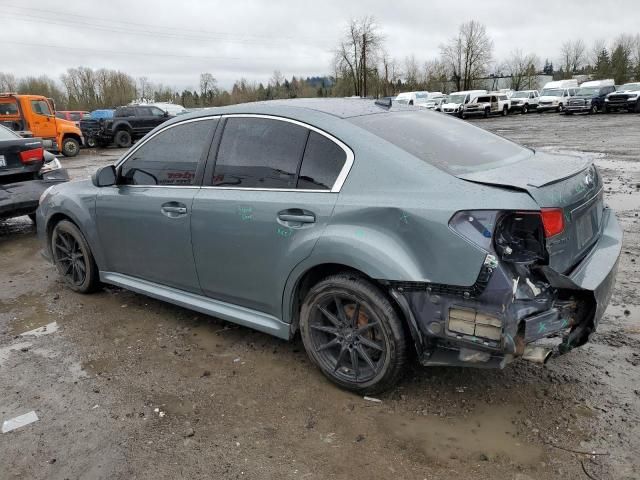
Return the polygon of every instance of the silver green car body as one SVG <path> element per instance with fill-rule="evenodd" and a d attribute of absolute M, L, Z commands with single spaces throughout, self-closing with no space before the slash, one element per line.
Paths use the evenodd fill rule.
<path fill-rule="evenodd" d="M 381 106 L 365 100 L 310 99 L 238 105 L 180 116 L 155 129 L 121 158 L 116 170 L 157 134 L 186 122 L 216 121 L 209 138 L 211 143 L 197 167 L 204 181 L 196 185 L 117 185 L 98 187 L 90 179 L 61 185 L 44 194 L 37 215 L 38 230 L 49 256 L 51 226 L 64 217 L 77 225 L 90 246 L 103 281 L 289 340 L 297 331 L 301 288 L 324 273 L 349 269 L 373 280 L 396 302 L 423 364 L 500 367 L 523 353 L 526 344 L 551 336 L 561 337 L 560 353 L 587 342 L 611 297 L 623 235 L 612 211 L 604 205 L 601 177 L 583 158 L 532 152 L 459 120 L 432 112 Z M 292 123 L 326 136 L 344 151 L 346 160 L 330 190 L 303 190 L 280 188 L 245 188 L 207 185 L 226 119 L 254 117 Z M 516 263 L 495 250 L 497 222 L 489 225 L 489 243 L 476 242 L 463 223 L 472 216 L 462 212 L 531 212 L 536 215 L 544 208 L 562 209 L 566 229 L 542 242 L 544 259 Z M 474 156 L 484 159 L 479 165 L 466 161 Z M 412 130 L 421 132 L 418 142 Z M 281 212 L 295 212 L 291 218 Z"/>

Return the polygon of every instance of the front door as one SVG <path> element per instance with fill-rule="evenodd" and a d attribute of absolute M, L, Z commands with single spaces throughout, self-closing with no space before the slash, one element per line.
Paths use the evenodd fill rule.
<path fill-rule="evenodd" d="M 29 108 L 31 109 L 32 115 L 29 126 L 32 130 L 34 136 L 46 139 L 55 139 L 57 134 L 56 123 L 56 119 L 52 111 L 48 102 L 44 99 L 38 99 L 34 100 L 29 100 Z"/>
<path fill-rule="evenodd" d="M 197 270 L 203 292 L 212 298 L 263 312 L 281 318 L 282 297 L 286 280 L 295 266 L 310 255 L 331 216 L 337 197 L 335 184 L 341 171 L 348 165 L 350 152 L 346 147 L 323 133 L 284 119 L 234 116 L 226 119 L 214 169 L 208 165 L 203 189 L 196 194 L 192 211 L 192 240 Z"/>
<path fill-rule="evenodd" d="M 176 124 L 158 133 L 134 149 L 118 169 L 118 186 L 101 188 L 97 200 L 97 223 L 108 271 L 124 274 L 191 292 L 200 293 L 191 246 L 191 224 L 193 199 L 200 186 L 204 163 L 218 119 L 208 118 Z"/>

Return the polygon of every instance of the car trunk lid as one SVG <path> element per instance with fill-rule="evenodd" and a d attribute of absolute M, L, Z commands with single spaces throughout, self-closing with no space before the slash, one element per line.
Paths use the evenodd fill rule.
<path fill-rule="evenodd" d="M 0 184 L 6 184 L 33 178 L 33 175 L 39 171 L 44 161 L 44 157 L 43 144 L 39 139 L 14 137 L 10 139 L 0 140 Z"/>
<path fill-rule="evenodd" d="M 525 160 L 496 168 L 457 175 L 458 178 L 477 183 L 526 191 L 541 208 L 557 208 L 562 209 L 564 220 L 564 231 L 546 240 L 550 266 L 559 272 L 565 273 L 571 270 L 588 252 L 599 236 L 604 205 L 603 201 L 602 180 L 593 166 L 590 160 L 572 155 L 560 155 L 538 152 Z"/>

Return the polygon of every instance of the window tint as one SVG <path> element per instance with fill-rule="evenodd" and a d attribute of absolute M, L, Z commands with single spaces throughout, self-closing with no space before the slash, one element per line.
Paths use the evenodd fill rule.
<path fill-rule="evenodd" d="M 36 114 L 47 115 L 52 115 L 49 105 L 46 101 L 42 100 L 32 100 L 31 103 L 32 109 Z"/>
<path fill-rule="evenodd" d="M 138 185 L 194 185 L 197 167 L 205 148 L 209 147 L 209 134 L 217 126 L 218 119 L 209 119 L 200 121 L 184 123 L 170 128 L 155 136 L 133 153 L 132 157 L 127 160 L 122 167 L 120 176 L 123 184 Z"/>
<path fill-rule="evenodd" d="M 17 134 L 7 128 L 3 126 L 0 126 L 0 140 L 14 140 L 17 138 L 22 138 Z"/>
<path fill-rule="evenodd" d="M 83 115 L 79 112 L 73 112 L 71 113 L 70 114 L 70 119 L 73 121 L 77 121 L 81 120 L 82 116 Z"/>
<path fill-rule="evenodd" d="M 532 151 L 501 137 L 485 131 L 465 122 L 460 122 L 455 119 L 439 115 L 427 115 L 422 112 L 397 112 L 381 115 L 367 115 L 346 119 L 352 123 L 372 133 L 430 164 L 453 174 L 467 173 L 495 168 L 527 159 L 533 155 Z"/>
<path fill-rule="evenodd" d="M 237 118 L 227 119 L 218 154 L 212 184 L 218 186 L 231 186 L 249 188 L 295 188 L 296 173 L 301 159 L 309 131 L 305 128 L 288 122 L 262 118 Z"/>
<path fill-rule="evenodd" d="M 152 109 L 149 107 L 137 107 L 137 115 L 142 116 L 152 116 Z"/>
<path fill-rule="evenodd" d="M 309 136 L 302 163 L 297 185 L 297 189 L 307 189 L 330 190 L 335 182 L 346 161 L 346 154 L 344 150 L 334 142 L 322 135 L 312 131 Z"/>
<path fill-rule="evenodd" d="M 133 116 L 135 115 L 135 111 L 133 107 L 123 107 L 117 109 L 115 115 L 117 117 L 126 117 Z"/>
<path fill-rule="evenodd" d="M 159 108 L 155 107 L 150 107 L 151 116 L 152 115 L 158 117 L 163 117 L 165 113 L 164 111 Z"/>

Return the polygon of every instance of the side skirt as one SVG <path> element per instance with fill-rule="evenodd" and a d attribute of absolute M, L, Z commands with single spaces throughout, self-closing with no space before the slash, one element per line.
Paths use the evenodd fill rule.
<path fill-rule="evenodd" d="M 119 273 L 100 271 L 100 278 L 102 282 L 111 284 L 154 298 L 209 315 L 272 335 L 286 340 L 290 339 L 290 325 L 273 316 L 243 307 L 219 301 L 203 296 L 169 287 Z"/>

